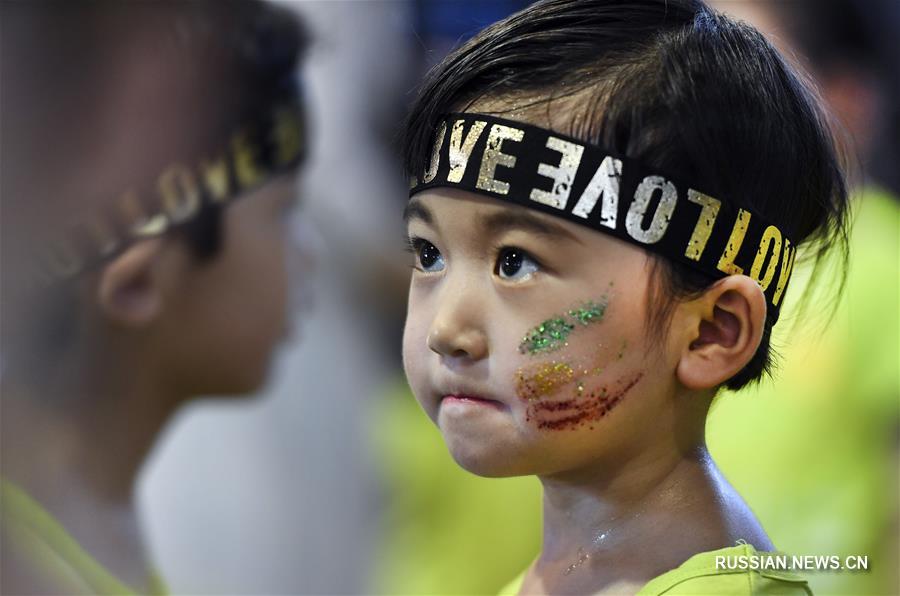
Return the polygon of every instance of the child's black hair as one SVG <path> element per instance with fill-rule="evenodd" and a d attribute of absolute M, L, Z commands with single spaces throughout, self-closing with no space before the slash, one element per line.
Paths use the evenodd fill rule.
<path fill-rule="evenodd" d="M 230 30 L 225 28 L 222 32 L 234 45 L 231 55 L 236 94 L 243 98 L 235 107 L 236 111 L 248 114 L 267 108 L 258 101 L 270 97 L 296 70 L 298 62 L 308 43 L 307 32 L 300 21 L 292 16 L 286 8 L 258 1 L 232 0 L 225 2 L 217 0 L 226 6 L 224 23 L 230 23 Z M 218 252 L 222 241 L 221 217 L 222 207 L 207 204 L 198 216 L 185 227 L 183 231 L 194 254 L 200 260 L 212 259 Z"/>
<path fill-rule="evenodd" d="M 740 206 L 747 206 L 777 226 L 797 243 L 810 242 L 818 271 L 827 250 L 835 245 L 846 264 L 847 244 L 848 194 L 840 150 L 813 89 L 757 30 L 715 12 L 698 0 L 543 0 L 481 31 L 430 71 L 412 105 L 400 139 L 405 169 L 411 175 L 423 171 L 428 162 L 435 128 L 442 113 L 465 110 L 480 99 L 526 98 L 527 109 L 537 109 L 556 97 L 578 97 L 575 112 L 554 118 L 563 133 L 631 157 L 661 171 L 675 172 L 700 188 Z M 648 316 L 648 333 L 664 332 L 676 300 L 701 293 L 713 280 L 671 260 L 654 257 L 657 273 Z M 747 366 L 725 384 L 735 390 L 771 371 L 770 337 L 773 319 L 768 317 L 760 347 Z"/>

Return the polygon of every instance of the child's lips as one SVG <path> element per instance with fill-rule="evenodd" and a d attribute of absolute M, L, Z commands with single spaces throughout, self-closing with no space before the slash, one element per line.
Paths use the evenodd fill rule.
<path fill-rule="evenodd" d="M 476 407 L 489 407 L 502 410 L 505 410 L 507 407 L 503 402 L 478 395 L 457 393 L 447 394 L 442 396 L 440 401 L 442 405 L 446 403 L 451 403 Z"/>

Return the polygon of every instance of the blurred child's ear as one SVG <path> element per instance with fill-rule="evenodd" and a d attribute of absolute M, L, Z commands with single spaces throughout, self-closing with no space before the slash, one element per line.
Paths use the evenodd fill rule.
<path fill-rule="evenodd" d="M 688 327 L 685 336 L 688 340 L 683 347 L 676 371 L 679 381 L 688 389 L 709 389 L 717 387 L 738 373 L 754 356 L 761 342 L 765 323 L 767 306 L 762 289 L 753 279 L 743 275 L 731 275 L 715 283 L 700 297 L 683 305 L 686 310 L 683 321 Z"/>
<path fill-rule="evenodd" d="M 154 321 L 162 310 L 163 296 L 159 263 L 164 241 L 158 237 L 141 241 L 129 247 L 105 265 L 100 273 L 97 294 L 100 311 L 113 322 L 132 327 L 141 327 Z"/>

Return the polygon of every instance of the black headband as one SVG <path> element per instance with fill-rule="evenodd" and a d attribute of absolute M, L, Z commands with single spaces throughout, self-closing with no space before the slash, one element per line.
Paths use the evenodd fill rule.
<path fill-rule="evenodd" d="M 175 162 L 161 171 L 152 187 L 124 189 L 120 195 L 97 209 L 82 214 L 65 229 L 61 236 L 47 242 L 45 250 L 39 251 L 33 277 L 35 284 L 42 286 L 71 278 L 120 252 L 137 240 L 160 235 L 190 222 L 206 210 L 226 205 L 277 176 L 295 169 L 302 160 L 306 151 L 305 126 L 300 89 L 295 85 L 289 85 L 269 100 L 266 106 L 233 130 L 226 145 L 197 158 L 194 162 Z"/>
<path fill-rule="evenodd" d="M 473 113 L 454 113 L 440 120 L 428 168 L 411 182 L 410 196 L 434 187 L 457 188 L 517 204 L 584 225 L 695 268 L 715 279 L 734 274 L 747 274 L 758 282 L 766 295 L 770 318 L 777 319 L 781 301 L 793 267 L 796 247 L 781 230 L 749 210 L 706 195 L 675 179 L 650 170 L 640 162 L 551 131 L 514 121 Z"/>

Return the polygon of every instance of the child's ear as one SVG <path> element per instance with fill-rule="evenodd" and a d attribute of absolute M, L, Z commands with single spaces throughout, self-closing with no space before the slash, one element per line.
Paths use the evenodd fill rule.
<path fill-rule="evenodd" d="M 97 294 L 100 311 L 112 321 L 129 327 L 141 327 L 152 323 L 160 314 L 163 304 L 163 291 L 159 263 L 164 241 L 158 237 L 137 242 L 118 255 L 104 266 L 100 273 Z"/>
<path fill-rule="evenodd" d="M 690 327 L 687 334 L 689 341 L 684 347 L 676 371 L 679 381 L 689 389 L 708 389 L 716 387 L 738 373 L 754 356 L 760 344 L 765 324 L 767 306 L 762 289 L 755 281 L 745 275 L 731 275 L 715 283 L 699 298 L 684 305 L 688 309 L 686 321 Z"/>

